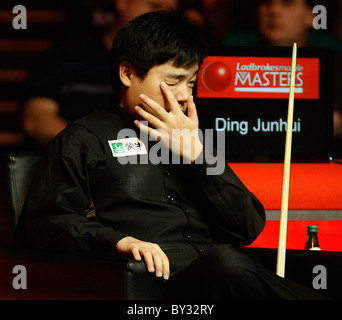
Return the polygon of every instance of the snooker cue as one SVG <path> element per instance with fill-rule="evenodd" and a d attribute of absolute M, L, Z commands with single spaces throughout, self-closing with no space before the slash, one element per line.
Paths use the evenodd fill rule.
<path fill-rule="evenodd" d="M 290 84 L 288 105 L 287 126 L 285 146 L 283 181 L 282 189 L 281 208 L 280 215 L 279 236 L 277 258 L 276 274 L 284 278 L 285 270 L 286 244 L 288 212 L 289 189 L 290 175 L 291 152 L 292 142 L 293 111 L 294 109 L 294 94 L 295 84 L 296 66 L 297 46 L 294 42 L 292 52 L 292 62 Z"/>

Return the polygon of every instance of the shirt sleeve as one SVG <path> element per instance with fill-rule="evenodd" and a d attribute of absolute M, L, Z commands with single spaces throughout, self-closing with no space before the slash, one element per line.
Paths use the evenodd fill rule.
<path fill-rule="evenodd" d="M 212 169 L 218 164 L 209 164 L 204 156 L 202 163 L 195 163 L 184 166 L 184 173 L 188 180 L 192 181 L 198 187 L 195 192 L 202 192 L 206 197 L 202 197 L 202 206 L 205 210 L 211 229 L 211 234 L 213 239 L 216 244 L 223 243 L 228 243 L 240 246 L 248 245 L 253 242 L 263 229 L 265 225 L 265 211 L 263 206 L 259 200 L 250 192 L 225 161 L 221 158 L 223 162 L 222 170 L 218 170 L 216 174 L 207 174 L 214 171 L 207 170 Z M 197 199 L 201 199 L 197 194 Z"/>
<path fill-rule="evenodd" d="M 91 186 L 102 173 L 106 162 L 105 152 L 99 140 L 92 134 L 82 127 L 75 125 L 69 127 L 50 142 L 43 157 L 39 172 L 35 177 L 26 202 L 24 214 L 26 231 L 29 241 L 37 249 L 51 249 L 61 251 L 69 251 L 103 249 L 115 250 L 116 243 L 127 235 L 116 231 L 110 227 L 103 226 L 96 218 L 96 211 L 91 196 Z"/>

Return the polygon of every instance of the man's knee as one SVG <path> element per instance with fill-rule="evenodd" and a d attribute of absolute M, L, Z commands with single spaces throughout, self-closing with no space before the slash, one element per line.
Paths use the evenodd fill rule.
<path fill-rule="evenodd" d="M 248 287 L 249 280 L 254 272 L 250 273 L 252 267 L 253 261 L 240 252 L 233 245 L 218 245 L 209 249 L 188 267 L 170 280 L 166 287 L 166 293 L 168 293 L 168 298 L 177 296 L 179 298 L 183 297 L 204 298 L 212 298 L 217 299 L 225 297 L 234 297 L 234 288 L 242 286 Z"/>
<path fill-rule="evenodd" d="M 217 245 L 206 252 L 203 258 L 207 259 L 208 268 L 211 270 L 212 274 L 217 274 L 220 279 L 224 275 L 230 278 L 231 277 L 242 276 L 240 275 L 251 269 L 253 261 L 243 254 L 238 251 L 234 246 L 230 245 Z"/>

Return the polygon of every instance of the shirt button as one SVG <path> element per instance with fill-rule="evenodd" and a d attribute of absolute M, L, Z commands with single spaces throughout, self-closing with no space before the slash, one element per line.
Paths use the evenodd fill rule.
<path fill-rule="evenodd" d="M 170 176 L 171 173 L 167 170 L 166 171 L 165 169 L 164 174 L 166 177 Z"/>
<path fill-rule="evenodd" d="M 173 201 L 174 200 L 173 197 L 172 198 L 169 194 L 167 197 L 167 201 Z"/>
<path fill-rule="evenodd" d="M 185 235 L 185 239 L 187 239 L 187 240 L 191 238 L 190 234 L 186 233 Z"/>

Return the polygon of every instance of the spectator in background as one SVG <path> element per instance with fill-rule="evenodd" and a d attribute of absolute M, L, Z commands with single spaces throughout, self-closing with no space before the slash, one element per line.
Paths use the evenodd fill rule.
<path fill-rule="evenodd" d="M 229 45 L 262 45 L 285 46 L 292 46 L 293 42 L 297 42 L 298 46 L 304 46 L 327 47 L 333 49 L 334 53 L 334 67 L 335 71 L 334 90 L 335 94 L 334 101 L 334 136 L 335 136 L 332 153 L 334 157 L 342 158 L 342 100 L 340 72 L 342 64 L 342 41 L 337 37 L 328 33 L 313 29 L 313 20 L 315 15 L 313 14 L 314 1 L 306 0 L 259 0 L 257 6 L 257 30 L 241 32 L 229 35 L 224 39 L 223 43 Z"/>
<path fill-rule="evenodd" d="M 122 26 L 135 17 L 145 12 L 178 8 L 178 0 L 106 0 L 104 1 L 90 1 L 84 2 L 92 12 L 93 21 L 99 28 L 88 33 L 70 37 L 58 42 L 45 54 L 31 73 L 27 84 L 21 106 L 22 123 L 24 132 L 27 136 L 29 145 L 44 146 L 70 122 L 89 112 L 93 108 L 103 109 L 107 107 L 112 93 L 109 74 L 109 61 L 108 54 L 113 40 L 117 32 Z"/>
<path fill-rule="evenodd" d="M 319 31 L 313 30 L 313 20 L 314 16 L 313 9 L 313 2 L 309 0 L 259 0 L 257 6 L 257 24 L 258 30 L 252 30 L 228 35 L 223 41 L 224 44 L 233 45 L 253 45 L 262 44 L 278 46 L 292 46 L 293 42 L 297 42 L 298 46 L 324 46 L 329 47 L 342 52 L 342 42 L 336 37 L 327 33 L 323 33 Z"/>
<path fill-rule="evenodd" d="M 183 14 L 186 17 L 198 26 L 201 32 L 208 44 L 217 44 L 221 43 L 223 38 L 233 29 L 234 21 L 234 6 L 236 1 L 232 0 L 182 0 L 180 3 L 180 10 Z"/>
<path fill-rule="evenodd" d="M 185 1 L 183 0 L 180 5 L 180 10 L 184 16 L 185 17 L 197 26 L 201 33 L 205 38 L 209 38 L 207 33 L 209 28 L 206 16 L 206 14 L 203 8 L 201 1 L 197 0 L 189 0 Z"/>

